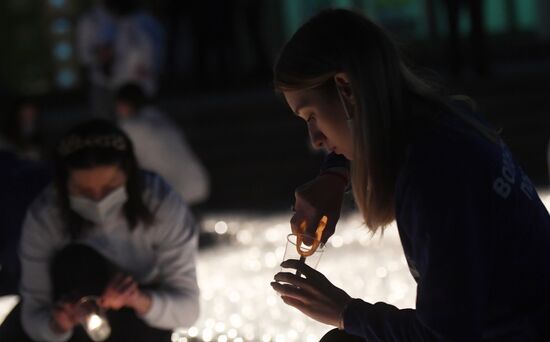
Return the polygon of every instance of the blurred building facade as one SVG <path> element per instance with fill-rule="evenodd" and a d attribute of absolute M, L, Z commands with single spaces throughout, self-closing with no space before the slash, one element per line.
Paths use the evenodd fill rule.
<path fill-rule="evenodd" d="M 215 207 L 282 204 L 291 202 L 294 187 L 314 175 L 322 156 L 313 154 L 308 147 L 305 130 L 272 91 L 270 68 L 281 46 L 300 24 L 317 11 L 326 7 L 356 8 L 379 22 L 395 36 L 407 54 L 422 68 L 436 69 L 444 84 L 450 84 L 451 90 L 473 96 L 482 110 L 503 132 L 503 136 L 535 183 L 541 185 L 547 183 L 546 149 L 550 133 L 550 107 L 546 100 L 550 85 L 550 4 L 544 0 L 482 0 L 482 22 L 486 37 L 486 56 L 491 72 L 483 77 L 475 74 L 471 63 L 473 47 L 469 36 L 472 25 L 466 0 L 452 0 L 460 3 L 458 17 L 459 44 L 464 57 L 464 65 L 458 78 L 450 77 L 448 0 L 210 0 L 206 1 L 144 0 L 143 4 L 163 25 L 166 31 L 166 53 L 157 100 L 161 109 L 186 131 L 189 141 L 211 175 L 212 195 L 207 206 Z M 85 78 L 76 60 L 75 33 L 77 20 L 97 1 L 43 0 L 8 0 L 0 2 L 0 38 L 3 48 L 0 57 L 0 91 L 5 94 L 46 95 L 44 115 L 50 139 L 85 116 L 86 90 Z M 279 134 L 285 128 L 285 136 Z"/>

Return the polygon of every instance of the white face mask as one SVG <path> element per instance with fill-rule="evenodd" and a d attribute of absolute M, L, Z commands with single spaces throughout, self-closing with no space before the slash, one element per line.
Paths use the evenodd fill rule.
<path fill-rule="evenodd" d="M 120 212 L 127 199 L 127 194 L 125 186 L 122 186 L 109 193 L 106 197 L 99 201 L 95 201 L 84 197 L 76 196 L 70 196 L 70 207 L 82 217 L 98 225 L 104 224 L 117 216 Z"/>

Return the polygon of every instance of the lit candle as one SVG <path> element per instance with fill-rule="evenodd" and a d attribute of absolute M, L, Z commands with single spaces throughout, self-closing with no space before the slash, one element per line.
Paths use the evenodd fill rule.
<path fill-rule="evenodd" d="M 92 296 L 82 297 L 78 304 L 79 314 L 80 318 L 79 319 L 84 329 L 92 341 L 104 341 L 110 336 L 111 330 L 109 323 L 102 308 L 98 305 L 97 298 Z"/>
<path fill-rule="evenodd" d="M 88 319 L 88 329 L 91 331 L 100 328 L 103 323 L 103 321 L 101 317 L 96 314 L 92 314 Z"/>
<path fill-rule="evenodd" d="M 88 334 L 93 341 L 103 341 L 108 338 L 111 332 L 110 326 L 105 318 L 97 314 L 93 313 L 88 316 L 86 323 L 86 330 Z"/>

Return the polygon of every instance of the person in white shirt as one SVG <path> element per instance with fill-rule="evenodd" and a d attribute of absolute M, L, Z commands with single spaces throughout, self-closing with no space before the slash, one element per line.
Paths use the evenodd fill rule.
<path fill-rule="evenodd" d="M 87 76 L 90 83 L 90 96 L 92 114 L 101 117 L 109 117 L 115 90 L 126 82 L 135 82 L 140 84 L 149 96 L 153 96 L 158 91 L 158 80 L 163 64 L 165 45 L 165 32 L 161 24 L 151 15 L 139 7 L 139 2 L 131 0 L 103 0 L 79 20 L 77 29 L 76 42 L 79 59 L 81 64 L 87 71 Z"/>
<path fill-rule="evenodd" d="M 142 168 L 158 173 L 181 195 L 188 204 L 193 205 L 203 202 L 209 197 L 210 187 L 208 173 L 187 142 L 183 133 L 170 119 L 155 107 L 148 104 L 146 95 L 138 84 L 129 83 L 122 86 L 117 92 L 115 113 L 120 126 L 130 138 L 134 144 L 135 152 L 138 162 Z"/>
<path fill-rule="evenodd" d="M 56 151 L 56 181 L 35 199 L 27 214 L 20 243 L 22 312 L 23 329 L 31 339 L 42 341 L 77 341 L 83 333 L 79 327 L 77 301 L 84 296 L 97 296 L 99 304 L 107 309 L 112 331 L 110 341 L 170 341 L 171 330 L 192 325 L 199 315 L 199 290 L 196 279 L 195 258 L 197 251 L 197 226 L 184 201 L 159 176 L 138 170 L 131 141 L 119 128 L 107 121 L 94 120 L 74 127 L 61 141 Z"/>

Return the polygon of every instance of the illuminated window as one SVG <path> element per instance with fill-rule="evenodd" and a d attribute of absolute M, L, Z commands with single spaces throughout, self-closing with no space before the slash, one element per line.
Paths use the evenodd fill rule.
<path fill-rule="evenodd" d="M 62 88 L 70 88 L 75 85 L 76 80 L 76 76 L 74 71 L 72 69 L 64 68 L 66 69 L 62 69 L 57 73 L 56 80 L 57 85 Z"/>
<path fill-rule="evenodd" d="M 66 61 L 70 59 L 72 55 L 73 50 L 71 45 L 69 43 L 65 42 L 59 42 L 55 44 L 54 49 L 54 54 L 55 58 L 59 61 Z"/>
<path fill-rule="evenodd" d="M 65 18 L 59 18 L 54 21 L 53 22 L 51 28 L 52 33 L 58 35 L 68 34 L 71 28 L 71 24 L 69 20 Z"/>
<path fill-rule="evenodd" d="M 65 6 L 66 2 L 65 0 L 49 0 L 50 5 L 55 8 L 63 8 L 61 7 Z"/>

